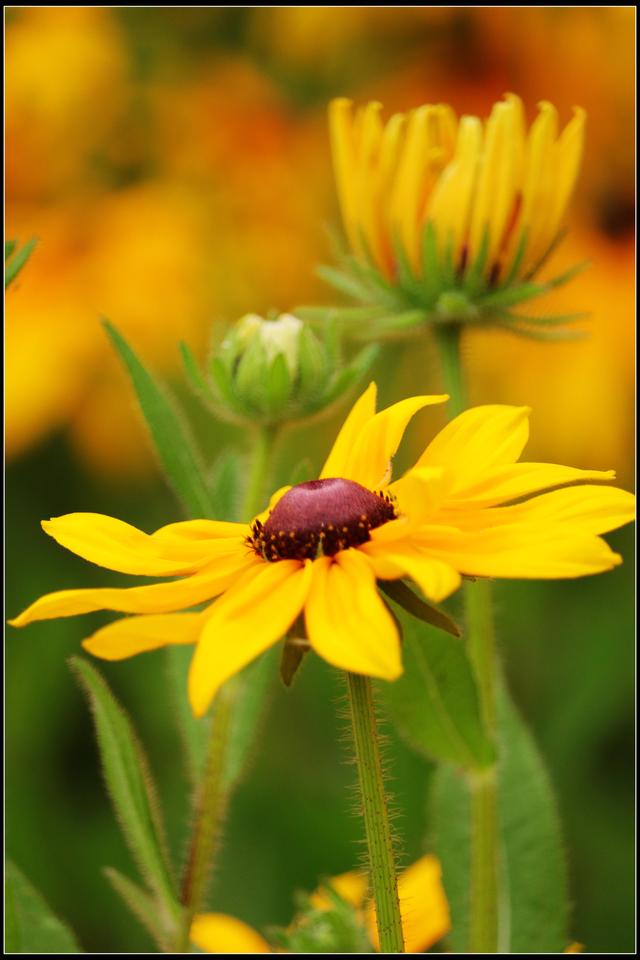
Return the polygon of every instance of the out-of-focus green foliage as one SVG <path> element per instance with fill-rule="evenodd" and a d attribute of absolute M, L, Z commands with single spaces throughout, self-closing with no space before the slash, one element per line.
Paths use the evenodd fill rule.
<path fill-rule="evenodd" d="M 77 953 L 81 951 L 74 934 L 49 909 L 45 901 L 13 863 L 7 862 L 5 869 L 5 949 L 10 953 Z"/>

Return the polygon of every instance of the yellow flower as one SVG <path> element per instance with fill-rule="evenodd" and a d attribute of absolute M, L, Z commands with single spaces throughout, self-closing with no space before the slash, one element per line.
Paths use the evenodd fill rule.
<path fill-rule="evenodd" d="M 454 419 L 433 440 L 402 479 L 391 483 L 390 464 L 409 421 L 421 408 L 447 399 L 439 395 L 408 398 L 376 414 L 376 386 L 372 383 L 352 407 L 317 480 L 280 490 L 252 525 L 200 519 L 171 524 L 149 536 L 121 521 L 97 514 L 75 513 L 43 522 L 44 530 L 65 547 L 100 566 L 127 573 L 181 579 L 136 587 L 66 590 L 43 596 L 13 621 L 13 625 L 106 609 L 135 614 L 105 626 L 82 643 L 88 652 L 112 661 L 172 643 L 197 644 L 190 671 L 189 694 L 194 714 L 203 716 L 220 685 L 286 634 L 303 611 L 308 642 L 315 652 L 337 668 L 394 681 L 403 672 L 397 625 L 377 592 L 376 580 L 412 579 L 428 599 L 438 602 L 457 590 L 462 575 L 516 578 L 569 578 L 610 570 L 622 561 L 599 535 L 633 519 L 634 497 L 623 490 L 583 482 L 613 479 L 613 472 L 586 471 L 554 464 L 516 463 L 528 439 L 528 407 L 494 406 L 473 407 Z M 216 598 L 201 612 L 178 612 Z"/>
<path fill-rule="evenodd" d="M 398 881 L 398 891 L 406 953 L 424 952 L 448 933 L 450 927 L 449 908 L 442 885 L 440 862 L 432 855 L 425 855 L 400 874 Z M 222 914 L 206 914 L 196 917 L 191 929 L 190 939 L 198 948 L 211 953 L 263 953 L 272 951 L 265 939 L 244 922 Z M 375 949 L 379 951 L 379 945 L 374 904 L 367 899 L 367 877 L 359 871 L 350 871 L 330 879 L 328 883 L 342 899 L 359 913 L 368 936 Z M 325 889 L 319 888 L 310 897 L 310 905 L 319 911 L 332 909 L 332 902 Z"/>
<path fill-rule="evenodd" d="M 535 265 L 557 237 L 578 173 L 583 148 L 585 113 L 580 108 L 559 136 L 557 112 L 550 102 L 540 102 L 538 115 L 527 132 L 522 102 L 512 93 L 494 106 L 485 123 L 475 116 L 462 116 L 459 120 L 448 104 L 424 105 L 406 115 L 397 113 L 384 125 L 381 119 L 382 104 L 373 101 L 353 115 L 352 102 L 341 97 L 330 104 L 331 141 L 339 197 L 345 229 L 353 251 L 362 258 L 369 253 L 381 271 L 393 280 L 397 269 L 393 238 L 396 233 L 414 270 L 421 272 L 423 229 L 432 222 L 442 255 L 450 244 L 454 267 L 463 272 L 475 262 L 488 230 L 488 249 L 483 273 L 496 279 L 512 267 L 523 233 L 527 243 L 518 269 L 522 274 Z"/>

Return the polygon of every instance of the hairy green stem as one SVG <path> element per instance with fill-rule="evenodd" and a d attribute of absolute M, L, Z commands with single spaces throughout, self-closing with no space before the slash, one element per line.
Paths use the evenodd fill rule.
<path fill-rule="evenodd" d="M 404 947 L 391 830 L 383 782 L 383 775 L 379 747 L 377 722 L 374 708 L 370 678 L 347 672 L 347 683 L 365 830 L 368 849 L 371 884 L 376 910 L 377 926 L 381 953 L 404 953 Z"/>
<path fill-rule="evenodd" d="M 177 952 L 190 952 L 189 933 L 194 917 L 201 911 L 215 854 L 220 838 L 220 828 L 225 815 L 230 793 L 224 782 L 224 771 L 227 753 L 228 735 L 232 720 L 233 698 L 223 687 L 214 702 L 208 750 L 203 776 L 198 788 L 196 805 L 195 820 L 184 878 L 181 899 L 184 909 L 176 947 Z M 243 516 L 248 520 L 257 513 L 263 504 L 265 480 L 268 474 L 275 433 L 272 429 L 264 428 L 258 433 L 243 505 Z"/>
<path fill-rule="evenodd" d="M 184 907 L 182 926 L 176 948 L 179 952 L 189 952 L 189 933 L 193 919 L 201 909 L 209 878 L 214 854 L 219 840 L 221 823 L 225 815 L 228 798 L 223 779 L 228 730 L 231 722 L 232 701 L 222 689 L 214 704 L 209 745 L 204 774 L 198 790 L 195 817 L 195 823 L 182 887 L 181 900 Z"/>
<path fill-rule="evenodd" d="M 470 950 L 475 953 L 495 953 L 497 949 L 498 927 L 498 857 L 499 845 L 497 815 L 497 785 L 496 766 L 471 775 L 472 828 Z M 465 582 L 465 599 L 469 654 L 476 678 L 483 718 L 490 736 L 495 739 L 495 685 L 497 668 L 494 639 L 491 594 L 491 584 L 487 581 Z"/>
<path fill-rule="evenodd" d="M 499 879 L 498 866 L 497 773 L 495 764 L 481 772 L 471 774 L 471 896 L 470 937 L 469 950 L 473 953 L 493 953 L 497 951 L 498 927 Z M 492 612 L 491 585 L 489 581 L 481 580 L 464 583 L 468 651 L 478 687 L 481 709 L 486 728 L 491 737 L 495 738 L 495 685 L 497 669 Z M 450 395 L 452 412 L 457 415 L 465 408 L 466 398 L 460 353 L 461 325 L 453 325 L 436 328 L 436 336 L 441 358 L 445 388 Z"/>
<path fill-rule="evenodd" d="M 243 503 L 242 517 L 250 520 L 264 505 L 263 499 L 265 495 L 265 479 L 269 472 L 269 465 L 276 437 L 275 429 L 270 427 L 261 427 L 255 437 L 255 442 L 252 452 L 252 459 L 248 482 Z"/>

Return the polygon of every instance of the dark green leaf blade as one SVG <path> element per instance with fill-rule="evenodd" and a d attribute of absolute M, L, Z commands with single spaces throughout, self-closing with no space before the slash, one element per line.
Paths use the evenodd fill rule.
<path fill-rule="evenodd" d="M 555 798 L 549 777 L 532 735 L 520 717 L 506 690 L 503 686 L 497 696 L 499 762 L 498 809 L 507 884 L 503 884 L 503 896 L 509 905 L 508 946 L 503 943 L 501 947 L 512 953 L 562 953 L 568 944 L 568 911 L 567 870 L 559 817 Z M 506 934 L 501 929 L 500 937 L 506 940 Z"/>
<path fill-rule="evenodd" d="M 532 736 L 519 716 L 502 684 L 497 692 L 498 764 L 498 808 L 500 851 L 498 951 L 502 953 L 563 953 L 568 943 L 567 870 L 556 803 L 546 770 Z M 462 771 L 443 765 L 436 773 L 432 787 L 432 820 L 435 836 L 435 848 L 443 868 L 443 880 L 453 919 L 448 945 L 456 953 L 468 952 L 469 917 L 470 835 L 471 812 L 469 784 Z"/>
<path fill-rule="evenodd" d="M 172 487 L 193 517 L 211 517 L 213 513 L 212 502 L 203 478 L 203 469 L 201 459 L 190 430 L 167 393 L 154 379 L 140 361 L 135 353 L 115 327 L 109 321 L 103 321 L 104 327 L 118 354 L 128 371 L 146 424 L 150 432 L 154 447 Z"/>
<path fill-rule="evenodd" d="M 170 944 L 164 937 L 164 932 L 158 927 L 158 910 L 155 901 L 145 890 L 115 869 L 107 867 L 103 869 L 103 873 L 114 890 L 162 951 L 170 952 Z"/>
<path fill-rule="evenodd" d="M 448 760 L 469 769 L 480 769 L 492 761 L 493 751 L 482 724 L 475 683 L 464 645 L 408 614 L 396 604 L 392 603 L 393 612 L 402 627 L 404 673 L 397 681 L 380 685 L 390 717 L 409 744 L 430 759 Z"/>
<path fill-rule="evenodd" d="M 55 953 L 79 953 L 83 952 L 71 930 L 54 915 L 43 898 L 14 863 L 7 860 L 5 872 L 5 889 L 6 923 L 5 948 L 8 953 L 46 954 Z"/>
<path fill-rule="evenodd" d="M 179 910 L 176 899 L 176 888 L 169 860 L 159 809 L 148 763 L 128 717 L 111 692 L 104 679 L 92 665 L 82 658 L 74 657 L 69 662 L 73 672 L 88 700 L 92 712 L 106 785 L 126 841 L 142 875 L 163 905 L 166 916 L 162 919 L 168 924 L 174 920 Z"/>
<path fill-rule="evenodd" d="M 455 622 L 442 611 L 428 603 L 420 597 L 401 580 L 393 581 L 379 581 L 380 589 L 408 613 L 425 622 L 458 638 L 462 635 L 460 629 Z"/>
<path fill-rule="evenodd" d="M 32 238 L 20 249 L 16 250 L 16 245 L 14 241 L 10 241 L 5 246 L 5 269 L 4 282 L 5 290 L 14 281 L 27 262 L 37 243 L 36 238 Z"/>

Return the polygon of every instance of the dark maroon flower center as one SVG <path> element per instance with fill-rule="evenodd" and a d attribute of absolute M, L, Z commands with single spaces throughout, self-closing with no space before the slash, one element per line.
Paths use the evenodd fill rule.
<path fill-rule="evenodd" d="M 336 478 L 305 482 L 293 487 L 282 496 L 263 525 L 258 519 L 253 524 L 247 542 L 260 556 L 269 561 L 288 559 L 313 559 L 320 555 L 332 556 L 342 550 L 362 544 L 370 539 L 370 531 L 395 518 L 396 512 L 390 497 L 386 494 L 372 492 L 354 481 Z"/>

